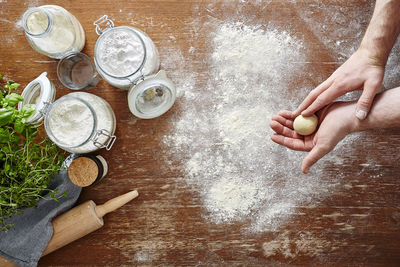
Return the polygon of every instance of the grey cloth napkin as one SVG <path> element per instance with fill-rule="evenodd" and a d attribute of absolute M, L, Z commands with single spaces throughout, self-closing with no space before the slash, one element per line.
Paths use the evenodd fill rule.
<path fill-rule="evenodd" d="M 82 188 L 71 183 L 68 177 L 67 171 L 63 170 L 54 176 L 52 183 L 50 186 L 51 189 L 57 189 L 59 193 L 67 192 L 68 197 L 62 197 L 58 202 L 54 201 L 39 200 L 37 208 L 31 208 L 25 209 L 23 214 L 15 215 L 6 222 L 14 224 L 14 228 L 7 231 L 0 231 L 0 256 L 8 259 L 20 266 L 27 267 L 36 266 L 53 233 L 53 230 L 51 222 L 53 218 L 71 208 L 79 197 Z"/>

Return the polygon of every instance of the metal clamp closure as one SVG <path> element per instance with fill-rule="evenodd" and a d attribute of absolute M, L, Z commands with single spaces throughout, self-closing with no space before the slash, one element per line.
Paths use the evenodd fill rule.
<path fill-rule="evenodd" d="M 43 116 L 47 114 L 49 110 L 49 108 L 51 104 L 50 102 L 44 101 L 43 104 L 43 106 L 38 112 Z"/>
<path fill-rule="evenodd" d="M 96 131 L 96 132 L 93 138 L 92 139 L 94 145 L 99 148 L 106 148 L 106 150 L 110 150 L 115 142 L 116 140 L 116 136 L 112 135 L 111 134 L 110 132 L 104 129 L 103 129 Z M 101 136 L 105 136 L 108 137 L 108 141 L 104 144 L 98 141 L 98 140 Z"/>
<path fill-rule="evenodd" d="M 131 86 L 135 86 L 141 82 L 145 80 L 145 76 L 143 75 L 140 76 L 132 80 L 128 78 L 131 84 Z"/>
<path fill-rule="evenodd" d="M 92 24 L 96 26 L 96 32 L 99 36 L 100 35 L 106 30 L 110 29 L 114 27 L 114 24 L 112 20 L 108 18 L 108 16 L 107 15 L 103 15 L 102 17 L 96 20 L 96 21 Z M 106 23 L 106 27 L 107 28 L 103 29 L 99 26 L 104 23 Z"/>
<path fill-rule="evenodd" d="M 145 80 L 146 77 L 145 76 L 142 71 L 142 68 L 140 71 L 140 75 L 137 77 L 133 76 L 129 77 L 126 78 L 129 80 L 131 88 L 133 86 L 135 86 L 141 82 Z"/>

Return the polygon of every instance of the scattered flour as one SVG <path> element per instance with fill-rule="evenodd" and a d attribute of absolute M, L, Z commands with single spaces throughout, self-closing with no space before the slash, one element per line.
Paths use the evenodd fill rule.
<path fill-rule="evenodd" d="M 150 263 L 151 261 L 151 259 L 149 253 L 145 251 L 139 251 L 135 253 L 134 260 L 138 263 Z"/>
<path fill-rule="evenodd" d="M 287 149 L 270 141 L 271 130 L 268 125 L 272 115 L 282 109 L 293 109 L 312 87 L 305 81 L 311 77 L 316 82 L 327 78 L 318 73 L 309 73 L 307 56 L 314 52 L 301 38 L 302 34 L 290 31 L 290 27 L 281 28 L 275 24 L 258 24 L 247 19 L 247 14 L 223 14 L 229 19 L 218 17 L 213 11 L 214 5 L 209 4 L 206 9 L 206 22 L 202 16 L 201 9 L 195 6 L 194 11 L 198 17 L 186 23 L 192 36 L 185 51 L 170 47 L 161 47 L 161 61 L 164 66 L 175 66 L 170 76 L 177 84 L 179 112 L 171 116 L 172 132 L 163 137 L 165 156 L 174 169 L 178 164 L 188 187 L 198 194 L 207 213 L 206 218 L 216 223 L 240 223 L 244 230 L 251 232 L 273 231 L 284 224 L 296 211 L 296 207 L 315 205 L 333 192 L 346 174 L 342 173 L 343 157 L 363 147 L 358 138 L 369 138 L 363 134 L 354 134 L 339 143 L 334 152 L 329 154 L 313 167 L 310 174 L 304 176 L 299 169 L 305 154 Z M 312 31 L 331 54 L 331 60 L 327 63 L 340 65 L 356 48 L 366 26 L 372 6 L 368 4 L 358 10 L 320 3 L 304 7 L 304 2 L 290 1 Z M 202 48 L 198 44 L 200 36 L 207 36 L 204 46 L 209 48 L 206 53 L 209 57 L 204 61 L 200 71 L 191 65 Z M 309 255 L 322 253 L 323 239 L 310 242 L 313 252 L 298 246 L 299 251 Z M 338 27 L 338 31 L 330 31 L 322 25 L 329 25 L 331 18 Z M 238 4 L 249 4 L 260 5 L 259 0 L 255 3 L 239 0 Z M 275 250 L 268 251 L 266 243 L 265 254 L 274 254 Z M 292 257 L 293 252 L 288 248 L 287 257 Z M 270 5 L 269 1 L 266 6 L 267 12 Z"/>
<path fill-rule="evenodd" d="M 268 125 L 272 114 L 283 107 L 293 108 L 292 97 L 287 91 L 290 79 L 302 71 L 306 60 L 303 51 L 304 47 L 303 42 L 285 31 L 257 25 L 250 26 L 240 22 L 219 23 L 209 32 L 212 50 L 209 56 L 208 65 L 210 76 L 205 88 L 196 88 L 197 79 L 188 73 L 181 52 L 165 48 L 161 51 L 163 65 L 175 65 L 170 59 L 179 60 L 181 67 L 176 72 L 182 71 L 181 75 L 175 78 L 180 98 L 177 102 L 182 106 L 182 113 L 171 119 L 174 130 L 172 134 L 164 136 L 163 143 L 169 153 L 167 156 L 182 164 L 186 183 L 200 193 L 203 204 L 208 212 L 208 218 L 217 223 L 232 223 L 238 220 L 246 225 L 247 230 L 256 232 L 275 229 L 293 212 L 294 207 L 304 202 L 309 202 L 317 196 L 326 193 L 332 185 L 320 175 L 316 166 L 314 175 L 301 176 L 300 169 L 299 153 L 273 144 L 269 138 L 272 133 Z M 187 51 L 188 55 L 196 48 L 192 45 Z"/>
<path fill-rule="evenodd" d="M 310 232 L 306 232 L 294 233 L 287 231 L 285 231 L 270 242 L 266 242 L 263 244 L 264 256 L 269 257 L 278 255 L 282 255 L 286 258 L 294 258 L 302 255 L 310 257 L 320 256 L 327 253 L 331 252 L 340 247 L 348 243 L 342 243 L 338 241 L 332 240 L 334 241 L 328 240 L 314 236 L 314 234 Z"/>
<path fill-rule="evenodd" d="M 215 221 L 221 221 L 232 220 L 238 217 L 249 215 L 248 214 L 257 203 L 256 203 L 259 198 L 264 198 L 258 194 L 263 194 L 263 191 L 259 191 L 256 184 L 252 184 L 251 180 L 244 184 L 240 178 L 236 179 L 231 179 L 224 177 L 221 179 L 216 181 L 216 183 L 212 185 L 204 200 L 207 207 L 214 207 L 215 217 Z"/>

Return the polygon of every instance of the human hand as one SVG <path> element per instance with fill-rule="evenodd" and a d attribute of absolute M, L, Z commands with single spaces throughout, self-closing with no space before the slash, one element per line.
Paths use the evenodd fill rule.
<path fill-rule="evenodd" d="M 309 152 L 302 162 L 302 169 L 303 173 L 308 173 L 309 168 L 329 152 L 348 134 L 355 131 L 357 123 L 354 115 L 351 114 L 355 107 L 355 102 L 336 102 L 326 107 L 317 114 L 319 118 L 319 127 L 314 134 L 307 136 L 303 136 L 296 133 L 293 129 L 293 122 L 295 118 L 292 112 L 286 110 L 279 112 L 279 114 L 273 116 L 269 126 L 276 132 L 271 137 L 272 141 L 285 146 L 291 149 L 301 151 L 307 151 Z"/>
<path fill-rule="evenodd" d="M 369 111 L 374 98 L 380 87 L 383 80 L 386 61 L 377 58 L 370 53 L 368 49 L 364 49 L 360 48 L 341 66 L 325 81 L 311 91 L 301 104 L 293 113 L 295 117 L 301 114 L 304 116 L 310 116 L 339 97 L 351 91 L 359 90 L 363 90 L 362 94 L 357 103 L 355 114 L 357 118 L 361 120 L 365 119 Z"/>

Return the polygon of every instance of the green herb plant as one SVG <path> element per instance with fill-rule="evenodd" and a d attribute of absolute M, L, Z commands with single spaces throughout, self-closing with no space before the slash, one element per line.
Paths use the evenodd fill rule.
<path fill-rule="evenodd" d="M 39 134 L 42 128 L 42 124 L 28 124 L 24 121 L 35 112 L 36 106 L 33 104 L 24 105 L 19 111 L 15 106 L 24 99 L 18 93 L 17 89 L 20 85 L 9 79 L 0 91 L 0 229 L 5 230 L 10 229 L 13 225 L 7 224 L 6 220 L 15 214 L 23 213 L 23 209 L 30 207 L 36 207 L 37 203 L 40 199 L 53 200 L 57 201 L 61 197 L 57 191 L 48 189 L 52 179 L 52 176 L 58 172 L 64 159 L 63 155 L 56 146 L 48 139 Z"/>

